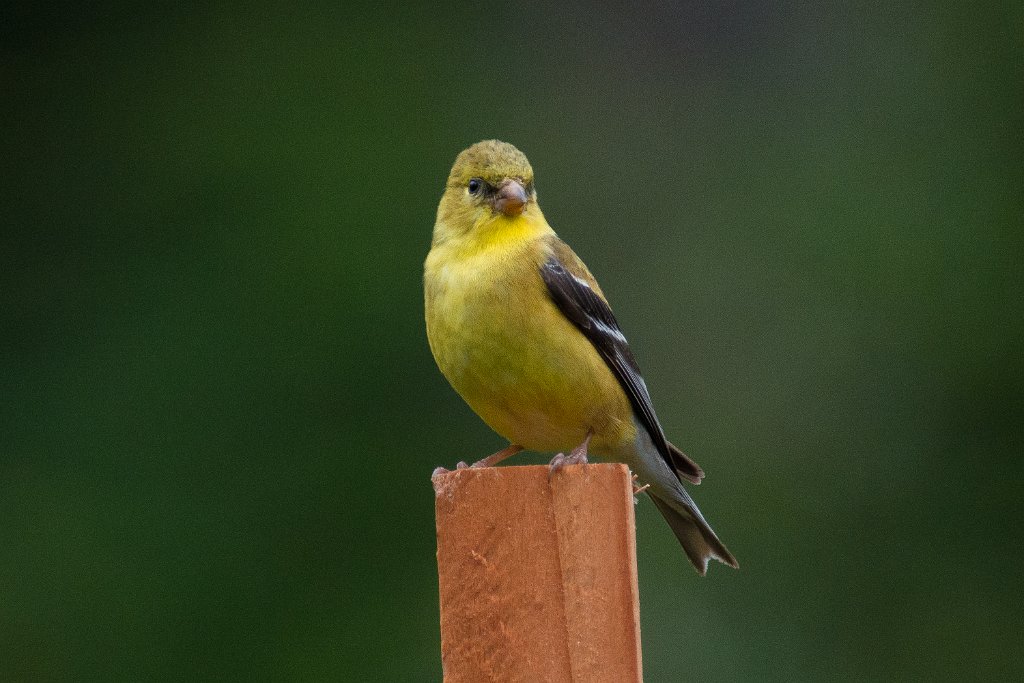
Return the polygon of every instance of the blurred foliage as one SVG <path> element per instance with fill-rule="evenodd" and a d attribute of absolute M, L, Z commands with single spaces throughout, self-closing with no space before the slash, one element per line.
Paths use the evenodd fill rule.
<path fill-rule="evenodd" d="M 0 210 L 3 214 L 0 357 L 0 678 L 7 680 L 440 680 L 431 470 L 502 446 L 446 385 L 431 360 L 422 325 L 421 271 L 442 186 L 454 155 L 479 138 L 498 137 L 517 144 L 532 160 L 545 213 L 601 280 L 640 359 L 668 433 L 709 472 L 694 496 L 744 567 L 698 579 L 647 500 L 638 506 L 643 643 L 647 680 L 997 679 L 1021 676 L 1020 626 L 1022 345 L 1019 279 L 1022 205 L 1022 6 L 913 3 L 896 9 L 763 2 L 590 9 L 529 3 L 448 7 L 309 5 L 10 8 L 2 25 Z"/>

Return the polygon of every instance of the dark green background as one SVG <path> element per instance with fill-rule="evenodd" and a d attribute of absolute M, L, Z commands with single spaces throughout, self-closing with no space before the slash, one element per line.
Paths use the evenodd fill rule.
<path fill-rule="evenodd" d="M 638 355 L 668 434 L 709 472 L 696 500 L 744 566 L 737 572 L 716 565 L 699 580 L 647 499 L 637 506 L 644 662 L 647 680 L 988 679 L 1021 675 L 1021 294 L 1023 9 L 921 3 L 884 10 L 757 2 L 637 9 L 630 2 L 579 12 L 555 3 L 474 3 L 451 9 L 346 6 L 8 11 L 2 30 L 2 333 L 0 387 L 0 678 L 7 680 L 440 680 L 431 469 L 488 453 L 502 445 L 447 386 L 431 360 L 422 323 L 421 272 L 444 179 L 457 152 L 485 136 L 511 141 L 532 159 L 546 216 L 600 278 Z"/>

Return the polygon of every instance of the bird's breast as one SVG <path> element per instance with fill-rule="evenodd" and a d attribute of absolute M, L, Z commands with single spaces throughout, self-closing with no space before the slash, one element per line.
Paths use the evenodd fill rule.
<path fill-rule="evenodd" d="M 489 248 L 455 258 L 442 246 L 431 251 L 425 270 L 426 323 L 430 346 L 441 371 L 464 400 L 499 434 L 532 450 L 547 451 L 565 450 L 579 443 L 590 429 L 596 433 L 591 447 L 596 454 L 635 437 L 631 406 L 616 379 L 590 342 L 560 312 L 550 298 L 539 274 L 539 265 L 547 256 L 540 241 Z"/>

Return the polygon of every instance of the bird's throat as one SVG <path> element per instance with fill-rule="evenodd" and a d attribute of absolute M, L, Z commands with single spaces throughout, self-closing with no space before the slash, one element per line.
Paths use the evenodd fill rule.
<path fill-rule="evenodd" d="M 514 244 L 521 244 L 546 235 L 554 233 L 536 207 L 530 207 L 534 210 L 515 217 L 510 217 L 500 214 L 490 216 L 480 221 L 471 232 L 469 236 L 477 249 L 484 249 L 508 246 Z"/>

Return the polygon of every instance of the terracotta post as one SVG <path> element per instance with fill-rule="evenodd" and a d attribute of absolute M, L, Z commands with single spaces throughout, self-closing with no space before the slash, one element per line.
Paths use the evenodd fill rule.
<path fill-rule="evenodd" d="M 446 683 L 490 681 L 613 681 L 618 683 L 642 680 L 633 493 L 628 467 L 618 464 L 567 466 L 550 477 L 546 466 L 463 469 L 434 476 L 440 595 L 443 673 Z"/>

